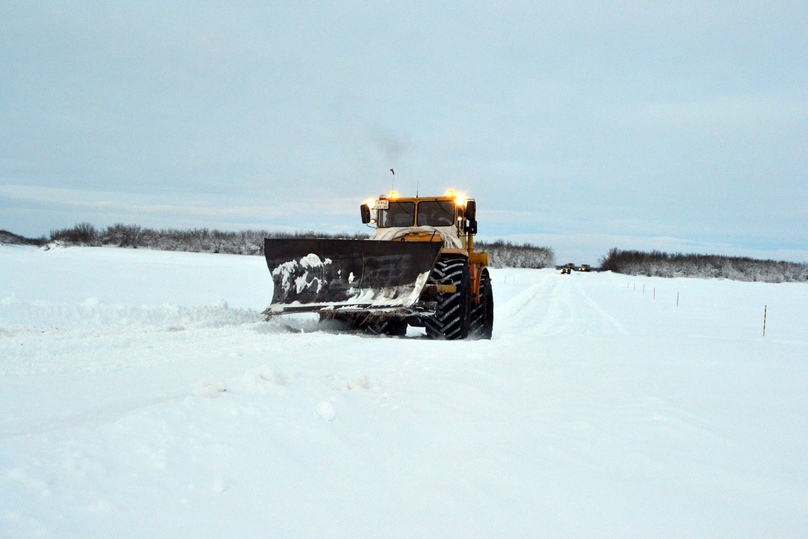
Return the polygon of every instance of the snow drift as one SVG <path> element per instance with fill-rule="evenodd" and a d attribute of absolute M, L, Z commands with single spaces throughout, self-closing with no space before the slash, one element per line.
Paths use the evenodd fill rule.
<path fill-rule="evenodd" d="M 808 286 L 633 277 L 608 273 L 560 275 L 553 270 L 492 270 L 498 312 L 492 341 L 431 342 L 414 330 L 401 339 L 337 333 L 305 316 L 260 322 L 273 291 L 263 258 L 100 248 L 40 249 L 0 246 L 0 537 L 45 537 L 382 537 L 801 536 L 808 527 Z M 768 313 L 766 338 L 762 334 L 764 305 Z"/>

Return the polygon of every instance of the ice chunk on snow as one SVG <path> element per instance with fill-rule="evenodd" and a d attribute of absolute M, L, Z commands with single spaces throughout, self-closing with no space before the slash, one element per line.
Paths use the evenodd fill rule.
<path fill-rule="evenodd" d="M 326 421 L 332 421 L 336 416 L 336 411 L 331 403 L 327 401 L 322 401 L 316 406 L 316 411 L 319 416 Z"/>
<path fill-rule="evenodd" d="M 214 481 L 211 488 L 211 492 L 216 493 L 221 493 L 226 491 L 228 487 L 226 483 L 222 477 L 217 477 Z"/>

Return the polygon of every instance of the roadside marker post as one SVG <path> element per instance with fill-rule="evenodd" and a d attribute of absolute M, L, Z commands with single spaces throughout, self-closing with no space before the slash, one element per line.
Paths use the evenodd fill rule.
<path fill-rule="evenodd" d="M 763 337 L 767 336 L 766 335 L 766 329 L 767 309 L 767 305 L 764 305 L 764 309 L 763 326 Z"/>

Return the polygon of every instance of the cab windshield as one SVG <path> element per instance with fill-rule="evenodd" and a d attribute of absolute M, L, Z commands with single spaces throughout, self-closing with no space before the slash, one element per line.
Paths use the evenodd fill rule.
<path fill-rule="evenodd" d="M 418 226 L 451 226 L 454 222 L 454 214 L 455 206 L 453 201 L 425 201 L 418 204 L 418 215 L 417 222 Z"/>
<path fill-rule="evenodd" d="M 377 217 L 377 226 L 382 228 L 395 227 L 409 227 L 413 226 L 415 218 L 415 202 L 394 202 L 390 201 L 388 209 L 379 209 Z"/>

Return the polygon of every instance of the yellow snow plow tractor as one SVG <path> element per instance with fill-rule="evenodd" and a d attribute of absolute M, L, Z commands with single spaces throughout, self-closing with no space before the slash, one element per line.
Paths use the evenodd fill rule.
<path fill-rule="evenodd" d="M 450 191 L 442 197 L 401 197 L 395 192 L 360 205 L 362 222 L 375 227 L 375 233 L 367 240 L 315 239 L 264 239 L 265 256 L 274 284 L 272 304 L 263 312 L 267 319 L 284 313 L 317 312 L 322 320 L 333 319 L 346 323 L 349 327 L 379 334 L 405 335 L 408 326 L 424 327 L 428 338 L 455 340 L 469 337 L 491 339 L 493 325 L 493 294 L 488 268 L 488 254 L 474 251 L 473 238 L 477 231 L 476 201 Z"/>

